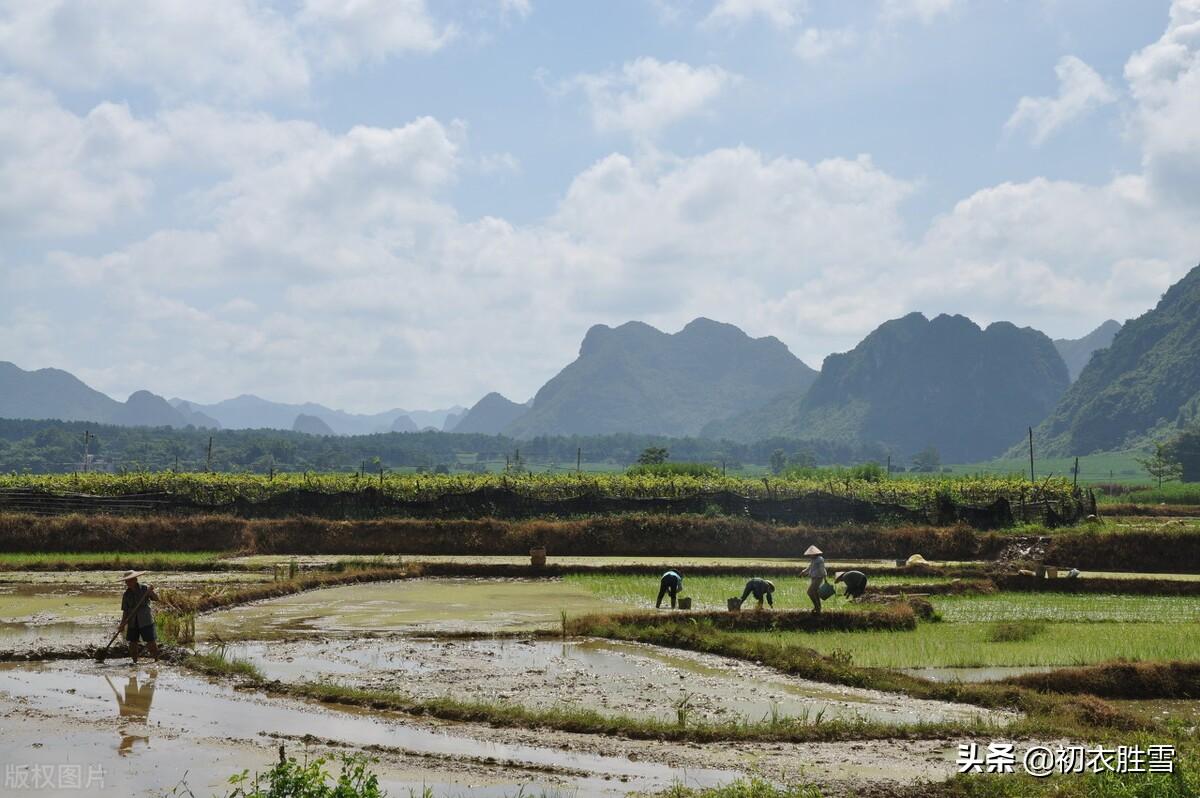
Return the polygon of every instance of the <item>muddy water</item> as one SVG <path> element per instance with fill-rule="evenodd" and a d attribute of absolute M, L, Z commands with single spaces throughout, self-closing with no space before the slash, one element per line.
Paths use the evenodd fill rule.
<path fill-rule="evenodd" d="M 165 667 L 136 669 L 87 663 L 0 666 L 0 759 L 21 764 L 81 764 L 86 775 L 98 766 L 104 770 L 104 788 L 94 794 L 117 794 L 136 785 L 135 795 L 172 787 L 183 778 L 192 789 L 213 787 L 243 767 L 259 768 L 269 764 L 277 738 L 310 734 L 335 744 L 379 748 L 386 785 L 399 793 L 431 783 L 431 775 L 457 775 L 443 785 L 461 790 L 479 780 L 497 794 L 513 794 L 522 785 L 561 788 L 583 795 L 633 790 L 659 790 L 678 782 L 698 786 L 722 783 L 736 777 L 732 771 L 669 765 L 533 745 L 476 739 L 468 734 L 431 725 L 419 725 L 396 716 L 334 710 L 292 700 L 264 699 L 261 695 L 241 693 Z"/>
<path fill-rule="evenodd" d="M 103 644 L 120 620 L 120 599 L 123 588 L 117 572 L 77 572 L 63 573 L 27 572 L 0 572 L 0 650 L 90 645 Z M 207 587 L 215 589 L 260 580 L 262 576 L 248 573 L 194 572 L 165 572 L 150 574 L 146 582 L 160 589 L 189 591 Z"/>
<path fill-rule="evenodd" d="M 587 587 L 570 584 L 561 580 L 421 579 L 329 588 L 266 601 L 205 616 L 198 621 L 197 632 L 201 640 L 216 637 L 226 640 L 276 638 L 306 633 L 351 634 L 363 631 L 477 631 L 482 633 L 559 627 L 562 612 L 573 615 L 623 608 L 622 604 L 595 596 Z"/>
<path fill-rule="evenodd" d="M 1003 724 L 1013 716 L 970 707 L 819 683 L 796 678 L 751 663 L 689 652 L 672 652 L 650 646 L 594 640 L 559 642 L 527 640 L 429 640 L 397 638 L 357 641 L 339 640 L 242 644 L 230 648 L 228 655 L 254 663 L 270 678 L 286 681 L 328 681 L 359 687 L 397 691 L 423 699 L 443 697 L 513 703 L 538 709 L 570 704 L 607 714 L 675 721 L 681 708 L 693 722 L 762 721 L 774 718 L 867 720 L 899 724 L 982 719 Z"/>
<path fill-rule="evenodd" d="M 902 669 L 903 673 L 937 682 L 954 682 L 975 683 L 993 681 L 1033 673 L 1042 673 L 1054 670 L 1059 666 L 987 666 L 983 667 L 939 667 Z"/>

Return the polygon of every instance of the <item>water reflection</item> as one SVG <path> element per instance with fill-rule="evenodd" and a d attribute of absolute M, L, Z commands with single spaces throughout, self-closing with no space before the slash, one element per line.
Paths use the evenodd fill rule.
<path fill-rule="evenodd" d="M 157 671 L 152 669 L 147 671 L 147 677 L 140 681 L 137 674 L 129 676 L 123 694 L 108 676 L 104 677 L 117 700 L 120 720 L 119 731 L 121 738 L 117 751 L 123 756 L 132 753 L 134 744 L 139 741 L 145 745 L 149 745 L 149 735 L 135 733 L 147 731 L 148 717 L 153 699 Z"/>

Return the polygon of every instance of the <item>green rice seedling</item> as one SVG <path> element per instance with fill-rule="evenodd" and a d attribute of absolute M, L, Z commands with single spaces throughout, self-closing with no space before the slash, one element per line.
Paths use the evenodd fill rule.
<path fill-rule="evenodd" d="M 1031 640 L 1045 630 L 1045 623 L 1034 621 L 1022 620 L 1020 621 L 1002 621 L 994 623 L 989 630 L 987 638 L 990 642 L 996 643 L 1011 642 L 1021 642 Z"/>

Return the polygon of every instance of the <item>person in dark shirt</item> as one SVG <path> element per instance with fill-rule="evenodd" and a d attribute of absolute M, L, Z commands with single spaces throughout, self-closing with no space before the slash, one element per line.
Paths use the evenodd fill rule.
<path fill-rule="evenodd" d="M 860 571 L 855 570 L 841 573 L 834 579 L 835 583 L 843 583 L 846 585 L 845 596 L 850 599 L 863 597 L 867 583 L 867 576 Z"/>
<path fill-rule="evenodd" d="M 761 578 L 756 577 L 749 580 L 746 584 L 742 595 L 740 601 L 743 602 L 752 594 L 757 601 L 759 609 L 761 609 L 764 597 L 769 606 L 773 607 L 773 594 L 775 587 L 771 581 Z"/>
<path fill-rule="evenodd" d="M 675 609 L 677 604 L 677 595 L 682 590 L 683 580 L 682 576 L 675 570 L 670 570 L 662 575 L 660 582 L 660 587 L 656 602 L 656 609 L 661 607 L 664 596 L 669 594 L 672 609 Z"/>
<path fill-rule="evenodd" d="M 123 616 L 122 627 L 125 631 L 132 661 L 136 664 L 139 654 L 139 641 L 144 641 L 152 658 L 157 662 L 159 653 L 156 638 L 156 631 L 150 602 L 159 598 L 151 585 L 139 585 L 137 578 L 145 573 L 130 570 L 126 572 L 122 578 L 126 586 L 122 599 L 121 606 Z"/>

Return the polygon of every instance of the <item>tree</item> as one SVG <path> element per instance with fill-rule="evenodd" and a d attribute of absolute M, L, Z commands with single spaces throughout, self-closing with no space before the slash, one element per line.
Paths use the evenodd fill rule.
<path fill-rule="evenodd" d="M 940 459 L 940 455 L 936 448 L 931 446 L 913 456 L 912 461 L 913 471 L 925 473 L 931 473 L 940 470 L 941 463 Z"/>
<path fill-rule="evenodd" d="M 1174 459 L 1180 463 L 1182 471 L 1180 480 L 1186 483 L 1200 482 L 1200 427 L 1182 433 L 1169 444 L 1169 450 Z"/>
<path fill-rule="evenodd" d="M 1156 443 L 1154 453 L 1149 458 L 1135 458 L 1151 477 L 1157 479 L 1159 490 L 1165 481 L 1181 480 L 1183 474 L 1183 464 L 1178 460 L 1173 447 L 1167 444 Z"/>
<path fill-rule="evenodd" d="M 637 460 L 638 464 L 643 465 L 655 465 L 665 463 L 669 456 L 669 450 L 664 447 L 648 447 L 642 451 Z"/>
<path fill-rule="evenodd" d="M 783 472 L 787 465 L 787 457 L 782 449 L 775 449 L 770 456 L 770 468 L 773 474 L 778 475 Z"/>

